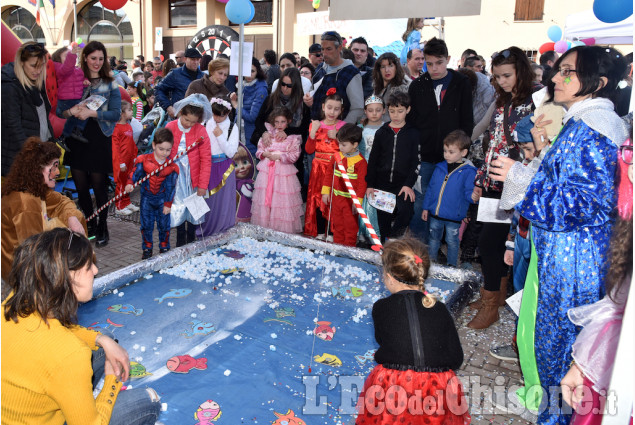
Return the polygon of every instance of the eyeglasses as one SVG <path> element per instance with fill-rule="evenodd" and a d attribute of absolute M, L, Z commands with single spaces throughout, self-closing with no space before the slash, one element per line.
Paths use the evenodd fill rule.
<path fill-rule="evenodd" d="M 300 71 L 300 75 L 305 76 L 309 76 L 311 75 L 311 71 L 307 70 L 302 70 L 304 71 Z"/>
<path fill-rule="evenodd" d="M 619 147 L 622 161 L 627 165 L 632 165 L 633 163 L 633 146 L 628 145 L 624 145 Z"/>
<path fill-rule="evenodd" d="M 280 84 L 282 87 L 291 88 L 293 87 L 293 84 L 288 84 L 281 81 Z"/>
<path fill-rule="evenodd" d="M 566 68 L 558 68 L 557 72 L 563 77 L 569 77 L 571 73 L 577 73 L 577 70 Z"/>

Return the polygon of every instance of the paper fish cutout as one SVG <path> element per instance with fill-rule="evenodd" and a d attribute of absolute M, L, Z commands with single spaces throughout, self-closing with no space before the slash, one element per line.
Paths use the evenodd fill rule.
<path fill-rule="evenodd" d="M 245 257 L 245 254 L 243 254 L 240 252 L 236 250 L 225 250 L 221 251 L 221 253 L 229 258 L 240 259 Z"/>
<path fill-rule="evenodd" d="M 155 298 L 154 300 L 160 302 L 158 303 L 162 303 L 164 299 L 171 298 L 182 298 L 187 296 L 191 294 L 192 290 L 190 289 L 184 288 L 180 288 L 182 289 L 172 289 L 168 292 L 164 294 L 159 298 Z"/>
<path fill-rule="evenodd" d="M 215 332 L 215 327 L 213 324 L 200 321 L 196 319 L 196 321 L 191 322 L 192 330 L 184 333 L 183 335 L 189 338 L 193 337 L 196 335 L 206 335 Z"/>
<path fill-rule="evenodd" d="M 306 423 L 301 419 L 295 416 L 294 410 L 289 409 L 285 414 L 278 413 L 274 411 L 274 415 L 278 418 L 271 425 L 306 425 Z"/>
<path fill-rule="evenodd" d="M 211 425 L 213 420 L 214 421 L 218 420 L 222 414 L 222 412 L 218 403 L 212 400 L 207 400 L 199 406 L 194 415 L 195 419 L 199 421 L 196 425 Z"/>
<path fill-rule="evenodd" d="M 122 327 L 125 325 L 112 322 L 110 319 L 106 319 L 106 323 L 99 322 L 95 322 L 89 326 L 87 328 L 91 330 L 98 330 L 102 329 L 106 330 L 110 328 L 110 326 L 115 327 Z"/>
<path fill-rule="evenodd" d="M 376 349 L 372 349 L 367 351 L 364 355 L 356 355 L 354 356 L 355 358 L 361 365 L 365 365 L 367 361 L 374 361 L 374 355 L 376 351 Z"/>
<path fill-rule="evenodd" d="M 340 359 L 336 356 L 331 354 L 325 353 L 321 354 L 323 355 L 318 355 L 314 356 L 314 361 L 330 366 L 337 367 L 342 366 L 342 363 Z"/>
<path fill-rule="evenodd" d="M 359 297 L 363 295 L 363 291 L 360 289 L 356 287 L 350 286 L 345 286 L 343 287 L 335 288 L 331 288 L 332 290 L 332 295 L 334 296 L 338 296 L 346 298 L 347 297 Z"/>
<path fill-rule="evenodd" d="M 317 324 L 318 326 L 315 328 L 314 333 L 317 337 L 325 341 L 332 341 L 335 331 L 336 333 L 336 328 L 330 326 L 332 322 L 324 321 L 318 321 Z"/>
<path fill-rule="evenodd" d="M 166 362 L 166 366 L 171 372 L 180 373 L 188 373 L 192 369 L 197 369 L 202 370 L 207 369 L 207 358 L 202 358 L 196 359 L 189 355 L 184 355 L 180 356 L 176 356 L 172 357 Z"/>
<path fill-rule="evenodd" d="M 130 364 L 130 378 L 132 379 L 141 378 L 149 375 L 153 375 L 151 373 L 147 372 L 145 366 L 137 362 L 131 361 Z"/>
<path fill-rule="evenodd" d="M 107 307 L 107 310 L 124 314 L 132 314 L 136 316 L 140 316 L 143 312 L 145 310 L 141 309 L 137 309 L 133 306 L 129 304 L 118 304 Z"/>
<path fill-rule="evenodd" d="M 278 308 L 274 310 L 276 314 L 276 318 L 270 318 L 264 319 L 264 322 L 275 321 L 281 322 L 287 324 L 294 326 L 294 324 L 289 320 L 283 318 L 286 317 L 295 317 L 295 310 L 291 307 L 284 307 L 282 308 Z"/>
<path fill-rule="evenodd" d="M 220 271 L 223 274 L 232 274 L 237 272 L 241 272 L 245 269 L 242 268 L 234 267 L 232 268 L 224 269 Z"/>

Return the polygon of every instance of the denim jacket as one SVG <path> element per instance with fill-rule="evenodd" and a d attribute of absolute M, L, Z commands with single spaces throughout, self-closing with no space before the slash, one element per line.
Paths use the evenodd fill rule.
<path fill-rule="evenodd" d="M 99 95 L 104 96 L 107 100 L 97 111 L 97 120 L 101 130 L 104 135 L 110 137 L 114 133 L 115 126 L 121 115 L 121 96 L 117 82 L 114 79 L 111 83 L 103 82 L 97 86 L 90 89 L 90 95 Z"/>

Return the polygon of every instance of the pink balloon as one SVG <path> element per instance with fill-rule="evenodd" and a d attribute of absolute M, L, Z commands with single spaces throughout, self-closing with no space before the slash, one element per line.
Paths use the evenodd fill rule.
<path fill-rule="evenodd" d="M 221 3 L 225 4 L 230 0 L 216 0 Z"/>
<path fill-rule="evenodd" d="M 562 53 L 566 52 L 568 48 L 568 44 L 567 41 L 563 40 L 559 40 L 561 41 L 556 42 L 554 46 L 554 50 L 558 53 Z"/>
<path fill-rule="evenodd" d="M 585 45 L 590 46 L 595 45 L 596 41 L 594 38 L 586 38 L 588 39 L 583 39 L 581 40 Z"/>

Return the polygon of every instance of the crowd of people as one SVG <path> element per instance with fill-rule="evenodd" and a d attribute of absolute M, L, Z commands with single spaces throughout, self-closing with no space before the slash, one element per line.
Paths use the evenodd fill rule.
<path fill-rule="evenodd" d="M 154 222 L 159 232 L 159 253 L 170 251 L 170 229 L 177 228 L 177 247 L 226 230 L 241 221 L 349 246 L 368 247 L 374 243 L 359 217 L 347 184 L 351 184 L 382 243 L 385 287 L 393 294 L 372 308 L 379 348 L 375 357 L 379 365 L 369 376 L 364 392 L 384 382 L 441 380 L 438 386 L 460 400 L 462 390 L 450 371 L 461 365 L 462 352 L 451 317 L 423 292 L 430 261 L 467 268 L 479 260 L 484 280 L 480 298 L 469 306 L 478 311 L 467 327 L 483 330 L 497 322 L 508 293 L 524 289 L 518 334 L 508 346 L 492 348 L 491 354 L 504 360 L 520 360 L 526 387 L 562 387 L 565 401 L 576 406 L 583 377 L 597 393 L 606 388 L 609 363 L 598 372 L 597 352 L 577 341 L 580 326 L 598 326 L 575 313 L 602 303 L 622 312 L 633 265 L 619 259 L 632 254 L 632 212 L 632 114 L 627 116 L 632 80 L 632 56 L 601 46 L 574 47 L 561 55 L 546 51 L 537 65 L 513 45 L 493 54 L 490 67 L 472 48 L 462 53 L 458 70 L 449 68 L 450 51 L 443 39 L 420 40 L 421 19 L 409 19 L 402 54 L 385 53 L 375 58 L 364 37 L 353 38 L 348 49 L 339 33 L 327 30 L 308 50 L 308 59 L 294 52 L 265 51 L 262 62 L 253 57 L 250 74 L 241 81 L 229 74 L 229 59 L 223 55 L 210 56 L 192 48 L 176 52 L 175 61 L 137 57 L 130 76 L 125 62 L 110 57 L 100 41 L 58 50 L 50 58 L 59 87 L 55 114 L 67 120 L 61 138 L 55 139 L 49 117 L 51 104 L 44 86 L 49 52 L 33 41 L 20 46 L 14 62 L 2 67 L 2 275 L 13 292 L 4 305 L 3 354 L 5 337 L 19 338 L 39 315 L 56 332 L 70 332 L 86 345 L 73 345 L 78 365 L 76 379 L 82 379 L 91 349 L 103 348 L 110 392 L 79 407 L 66 405 L 66 393 L 57 398 L 63 423 L 86 413 L 104 418 L 121 414 L 111 405 L 127 372 L 125 351 L 105 335 L 85 332 L 73 323 L 78 302 L 87 301 L 80 288 L 91 284 L 96 270 L 90 239 L 94 235 L 97 248 L 109 244 L 108 209 L 93 211 L 108 202 L 109 173 L 114 173 L 117 215 L 140 211 L 143 260 L 152 257 Z M 139 154 L 130 123 L 160 106 L 169 122 L 154 133 L 150 152 Z M 541 397 L 523 389 L 516 395 L 522 406 L 539 413 L 538 423 L 567 424 L 572 418 L 549 392 L 544 397 L 559 409 L 540 411 Z M 54 190 L 62 147 L 78 192 L 78 205 Z M 3 414 L 25 414 L 4 404 L 6 390 L 18 406 L 48 407 L 33 396 L 26 397 L 3 371 Z M 152 390 L 136 395 L 144 401 L 126 409 L 144 409 L 148 423 L 156 419 L 158 398 Z M 435 416 L 439 423 L 466 423 L 469 414 Z M 195 198 L 210 209 L 202 217 L 185 206 Z M 377 423 L 369 410 L 359 415 L 357 423 Z M 140 207 L 132 204 L 128 195 L 140 185 Z M 621 260 L 621 272 L 607 277 L 608 268 Z M 487 211 L 504 212 L 511 220 L 488 217 Z M 103 100 L 91 109 L 84 101 L 94 95 Z M 583 333 L 587 345 L 603 335 Z M 404 321 L 398 334 L 387 320 Z M 397 423 L 394 415 L 384 412 L 383 423 Z M 44 270 L 42 263 L 48 256 L 55 267 Z M 242 121 L 235 121 L 240 104 Z M 242 84 L 242 100 L 235 95 Z"/>

